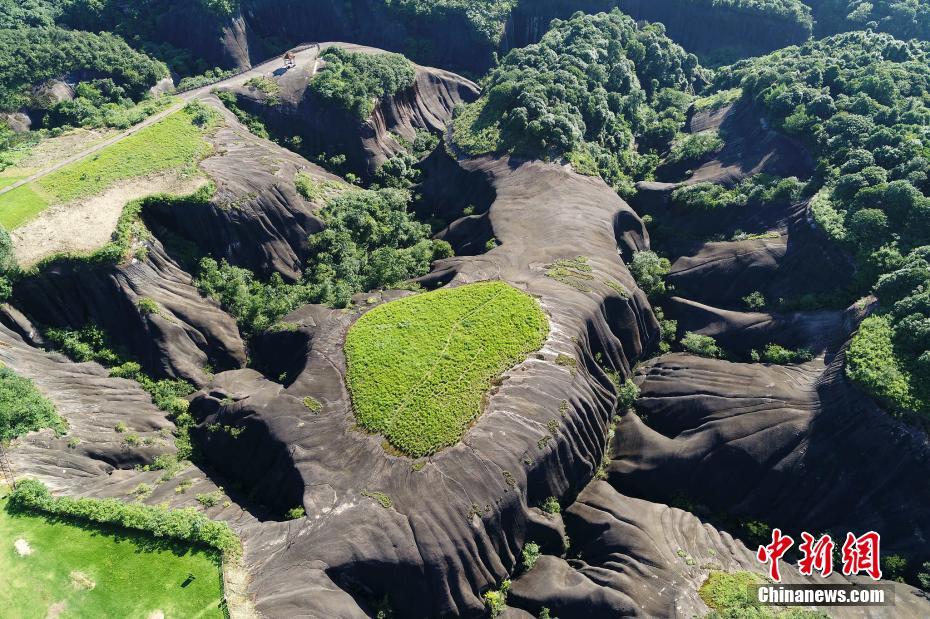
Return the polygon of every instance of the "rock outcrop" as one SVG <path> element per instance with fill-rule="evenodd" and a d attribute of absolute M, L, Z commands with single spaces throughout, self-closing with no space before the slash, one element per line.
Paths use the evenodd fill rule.
<path fill-rule="evenodd" d="M 217 189 L 207 203 L 175 205 L 171 204 L 153 204 L 142 215 L 156 233 L 175 235 L 195 245 L 198 251 L 251 270 L 264 277 L 277 273 L 289 280 L 297 279 L 308 254 L 308 236 L 322 229 L 322 223 L 312 213 L 321 206 L 306 200 L 296 191 L 295 178 L 300 172 L 319 182 L 340 180 L 299 156 L 273 143 L 250 134 L 213 96 L 206 100 L 224 112 L 225 125 L 209 138 L 217 155 L 206 159 L 199 165 Z"/>
<path fill-rule="evenodd" d="M 618 256 L 618 245 L 626 254 L 647 244 L 641 222 L 602 181 L 579 176 L 556 165 L 503 159 L 482 159 L 452 163 L 486 179 L 496 197 L 487 212 L 500 245 L 482 255 L 444 260 L 423 282 L 459 284 L 498 277 L 539 297 L 551 321 L 551 337 L 540 352 L 503 375 L 489 396 L 485 412 L 459 445 L 443 450 L 414 471 L 411 460 L 385 452 L 380 438 L 353 430 L 354 418 L 343 382 L 344 364 L 342 349 L 344 333 L 359 312 L 347 313 L 308 306 L 285 318 L 305 335 L 292 338 L 294 350 L 303 350 L 307 361 L 285 388 L 250 370 L 221 374 L 194 399 L 192 409 L 205 427 L 215 423 L 243 429 L 237 438 L 204 432 L 205 449 L 216 470 L 249 486 L 255 499 L 279 513 L 299 503 L 312 515 L 307 521 L 265 525 L 246 534 L 261 540 L 247 559 L 255 565 L 257 606 L 271 617 L 302 608 L 318 615 L 352 616 L 345 593 L 332 594 L 332 582 L 359 598 L 375 600 L 389 594 L 392 606 L 403 616 L 474 615 L 484 606 L 477 594 L 504 579 L 517 563 L 521 545 L 540 519 L 532 508 L 549 496 L 572 495 L 583 487 L 600 463 L 614 400 L 614 387 L 606 371 L 629 375 L 633 363 L 657 338 L 655 319 Z M 591 269 L 576 282 L 561 282 L 546 276 L 547 265 L 583 254 Z M 320 565 L 320 573 L 308 572 L 286 597 L 271 585 L 299 561 Z M 577 359 L 575 369 L 553 363 L 559 353 Z M 308 395 L 322 404 L 321 412 L 311 412 L 302 401 Z M 388 498 L 380 504 L 371 493 Z"/>
<path fill-rule="evenodd" d="M 371 116 L 364 120 L 317 97 L 309 87 L 315 65 L 270 76 L 279 86 L 281 92 L 270 95 L 258 89 L 245 86 L 234 89 L 240 105 L 246 110 L 259 116 L 272 132 L 280 136 L 299 137 L 303 149 L 313 152 L 340 153 L 346 156 L 348 166 L 366 179 L 370 179 L 380 165 L 393 156 L 404 152 L 404 146 L 398 141 L 397 136 L 412 143 L 418 129 L 437 134 L 443 133 L 456 105 L 474 101 L 478 95 L 478 87 L 469 80 L 440 69 L 416 66 L 416 78 L 412 86 L 378 101 Z M 360 53 L 384 53 L 378 49 L 343 43 L 319 43 L 321 51 L 332 45 Z"/>
<path fill-rule="evenodd" d="M 533 568 L 514 581 L 507 602 L 529 612 L 535 617 L 545 606 L 552 616 L 604 618 L 623 617 L 702 617 L 711 612 L 698 594 L 698 589 L 712 571 L 763 573 L 754 552 L 728 534 L 682 510 L 622 495 L 605 482 L 595 481 L 586 488 L 563 514 L 566 528 L 571 540 L 573 559 L 541 556 Z M 920 590 L 897 584 L 894 617 L 921 617 L 928 607 Z M 783 564 L 780 571 L 785 584 L 846 584 L 862 580 L 845 578 L 836 572 L 827 580 L 801 577 L 795 566 Z M 888 617 L 884 608 L 834 608 L 829 609 L 832 617 Z"/>
<path fill-rule="evenodd" d="M 34 321 L 46 327 L 79 328 L 92 323 L 103 329 L 110 337 L 113 344 L 141 363 L 144 369 L 159 377 L 184 378 L 200 385 L 207 379 L 205 368 L 213 364 L 218 368 L 239 367 L 245 362 L 245 349 L 234 320 L 214 302 L 204 298 L 196 288 L 190 275 L 179 267 L 166 253 L 160 241 L 152 239 L 145 242 L 145 250 L 123 263 L 113 264 L 87 262 L 79 258 L 65 258 L 55 261 L 17 284 L 14 304 Z M 153 301 L 159 309 L 153 312 L 145 311 L 139 304 L 144 300 Z"/>

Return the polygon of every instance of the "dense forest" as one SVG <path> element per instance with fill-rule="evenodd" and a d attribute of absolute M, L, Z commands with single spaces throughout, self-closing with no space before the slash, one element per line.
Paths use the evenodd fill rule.
<path fill-rule="evenodd" d="M 461 112 L 455 122 L 455 142 L 468 153 L 509 152 L 522 156 L 550 158 L 565 157 L 581 172 L 600 175 L 625 196 L 631 193 L 633 180 L 648 177 L 659 161 L 656 151 L 665 148 L 682 127 L 690 100 L 689 94 L 702 79 L 697 59 L 667 38 L 661 25 L 637 28 L 632 19 L 616 11 L 609 14 L 589 15 L 578 14 L 568 21 L 556 21 L 540 43 L 510 52 L 486 80 L 483 98 Z"/>

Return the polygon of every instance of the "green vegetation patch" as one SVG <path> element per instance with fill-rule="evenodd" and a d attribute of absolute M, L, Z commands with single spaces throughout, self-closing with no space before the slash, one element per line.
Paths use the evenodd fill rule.
<path fill-rule="evenodd" d="M 18 375 L 8 368 L 0 365 L 0 443 L 5 443 L 26 433 L 44 428 L 51 428 L 61 435 L 67 431 L 67 424 L 57 413 L 52 403 L 39 392 L 31 381 Z"/>
<path fill-rule="evenodd" d="M 672 202 L 676 206 L 691 210 L 711 211 L 736 207 L 755 206 L 766 204 L 779 204 L 787 205 L 800 200 L 804 186 L 796 177 L 782 178 L 760 174 L 748 178 L 731 188 L 708 182 L 704 182 L 683 186 L 673 191 Z"/>
<path fill-rule="evenodd" d="M 439 290 L 399 300 L 377 307 L 361 317 L 349 331 L 345 347 L 348 364 L 347 378 L 359 424 L 368 430 L 383 434 L 392 446 L 412 457 L 428 455 L 458 442 L 472 422 L 481 414 L 483 398 L 495 377 L 521 361 L 531 352 L 541 347 L 548 333 L 548 321 L 537 300 L 497 280 Z"/>
<path fill-rule="evenodd" d="M 90 156 L 66 166 L 34 182 L 17 188 L 0 196 L 0 224 L 8 229 L 14 229 L 26 223 L 52 204 L 63 203 L 97 194 L 120 181 L 189 166 L 192 171 L 196 163 L 210 152 L 210 146 L 204 139 L 205 134 L 218 122 L 219 116 L 213 109 L 193 102 L 181 110 Z M 134 201 L 126 210 L 119 224 L 124 226 L 136 217 L 143 201 Z M 157 199 L 168 200 L 169 196 L 158 196 Z"/>
<path fill-rule="evenodd" d="M 343 190 L 341 186 L 327 181 L 319 190 L 317 184 L 309 184 L 303 189 L 321 197 L 327 205 L 317 212 L 326 224 L 326 229 L 310 236 L 311 257 L 300 281 L 288 284 L 276 273 L 267 282 L 259 281 L 251 271 L 205 257 L 201 262 L 197 282 L 201 291 L 219 301 L 225 310 L 236 318 L 243 333 L 249 336 L 270 327 L 288 313 L 305 303 L 324 303 L 338 307 L 347 307 L 353 294 L 361 291 L 401 285 L 405 280 L 426 274 L 432 261 L 452 256 L 451 246 L 445 241 L 430 239 L 430 227 L 417 221 L 409 210 L 410 192 L 395 189 L 369 190 Z"/>
<path fill-rule="evenodd" d="M 37 99 L 30 91 L 32 87 L 47 80 L 56 79 L 71 72 L 84 71 L 102 76 L 113 77 L 112 82 L 124 91 L 125 95 L 135 99 L 141 98 L 149 88 L 168 73 L 165 65 L 133 49 L 120 36 L 110 33 L 98 34 L 52 27 L 28 27 L 30 28 L 0 29 L 0 110 L 12 111 L 35 104 Z"/>
<path fill-rule="evenodd" d="M 755 586 L 768 582 L 765 578 L 752 572 L 744 571 L 730 573 L 712 570 L 698 592 L 701 598 L 713 612 L 707 616 L 722 619 L 744 619 L 748 618 L 759 619 L 825 619 L 830 616 L 822 612 L 796 608 L 764 606 L 757 600 Z"/>
<path fill-rule="evenodd" d="M 10 230 L 15 229 L 23 225 L 49 206 L 49 201 L 37 193 L 27 184 L 16 188 L 0 196 L 0 225 Z"/>
<path fill-rule="evenodd" d="M 37 617 L 56 616 L 53 610 L 59 608 L 62 617 L 149 617 L 159 610 L 167 617 L 225 617 L 222 607 L 223 592 L 220 554 L 213 550 L 197 549 L 120 529 L 90 525 L 53 517 L 9 510 L 3 499 L 0 503 L 0 571 L 3 575 L 4 586 L 0 588 L 0 606 L 7 617 Z"/>
<path fill-rule="evenodd" d="M 99 193 L 116 182 L 194 164 L 209 152 L 210 147 L 203 139 L 205 129 L 216 121 L 209 117 L 202 120 L 200 106 L 187 108 L 143 129 L 94 155 L 72 164 L 37 181 L 38 186 L 59 202 L 67 202 Z M 0 209 L 3 201 L 0 197 Z"/>
<path fill-rule="evenodd" d="M 861 324 L 848 349 L 846 371 L 848 376 L 869 394 L 894 412 L 905 410 L 924 410 L 927 406 L 914 395 L 913 377 L 901 364 L 895 354 L 891 317 L 884 315 L 874 315 L 866 318 Z"/>
<path fill-rule="evenodd" d="M 504 24 L 511 12 L 518 4 L 517 0 L 383 0 L 387 5 L 391 5 L 419 16 L 435 17 L 440 16 L 445 17 L 457 14 L 463 14 L 475 30 L 486 38 L 488 42 L 496 44 L 503 32 Z"/>
<path fill-rule="evenodd" d="M 336 47 L 330 47 L 323 51 L 321 57 L 326 63 L 313 79 L 311 83 L 311 90 L 325 100 L 349 112 L 361 120 L 367 119 L 373 112 L 376 101 L 382 97 L 392 95 L 413 85 L 416 75 L 413 64 L 401 55 L 392 53 L 372 54 L 352 52 Z"/>
<path fill-rule="evenodd" d="M 667 38 L 663 26 L 654 24 L 638 26 L 632 18 L 616 11 L 594 15 L 575 14 L 570 20 L 553 20 L 552 26 L 539 43 L 511 51 L 488 76 L 481 99 L 458 110 L 454 123 L 453 139 L 467 154 L 476 155 L 492 152 L 508 152 L 527 157 L 550 159 L 567 158 L 580 173 L 600 176 L 623 195 L 633 194 L 633 181 L 648 178 L 655 169 L 660 155 L 682 128 L 692 97 L 688 93 L 703 80 L 697 59 Z"/>

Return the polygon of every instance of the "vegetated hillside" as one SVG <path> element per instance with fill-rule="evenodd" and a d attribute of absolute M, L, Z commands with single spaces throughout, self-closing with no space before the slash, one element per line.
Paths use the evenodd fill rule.
<path fill-rule="evenodd" d="M 816 31 L 819 36 L 852 30 L 869 29 L 889 33 L 900 39 L 918 38 L 925 39 L 930 38 L 930 3 L 926 0 L 804 0 L 813 9 L 817 25 Z"/>
<path fill-rule="evenodd" d="M 702 61 L 716 64 L 766 52 L 788 45 L 802 42 L 810 36 L 813 26 L 810 8 L 799 0 L 542 0 L 521 2 L 512 12 L 503 44 L 505 50 L 537 42 L 546 31 L 551 20 L 557 18 L 566 19 L 576 11 L 591 13 L 617 8 L 634 18 L 663 23 L 669 37 L 690 51 L 701 56 Z"/>
<path fill-rule="evenodd" d="M 493 65 L 493 54 L 538 41 L 552 18 L 566 18 L 578 10 L 592 13 L 617 7 L 638 19 L 664 22 L 675 40 L 700 53 L 722 58 L 741 53 L 755 54 L 800 41 L 810 35 L 812 24 L 808 7 L 797 0 L 663 0 L 654 3 L 637 0 L 547 0 L 543 2 L 519 2 L 515 0 L 482 0 L 476 3 L 459 0 L 364 0 L 352 3 L 324 0 L 309 7 L 301 0 L 202 0 L 182 4 L 167 0 L 147 0 L 143 2 L 70 0 L 59 5 L 41 3 L 35 12 L 45 24 L 53 22 L 80 30 L 115 32 L 140 49 L 162 60 L 182 76 L 253 64 L 296 44 L 322 40 L 345 40 L 402 52 L 418 62 L 479 74 Z M 21 12 L 10 9 L 11 19 L 24 20 Z"/>
<path fill-rule="evenodd" d="M 555 159 L 565 157 L 581 173 L 599 175 L 623 195 L 632 194 L 632 182 L 649 177 L 658 163 L 658 152 L 664 150 L 683 125 L 690 100 L 689 93 L 702 84 L 702 74 L 696 58 L 666 37 L 662 25 L 637 26 L 633 20 L 616 10 L 608 14 L 588 15 L 577 14 L 567 21 L 556 21 L 540 43 L 510 52 L 486 79 L 484 91 L 480 100 L 461 110 L 455 119 L 453 141 L 469 155 L 506 152 L 528 158 Z"/>
<path fill-rule="evenodd" d="M 926 103 L 930 90 L 930 44 L 915 41 L 902 42 L 887 34 L 849 33 L 777 52 L 757 61 L 745 61 L 718 73 L 719 86 L 741 85 L 745 97 L 758 103 L 781 130 L 805 140 L 820 158 L 813 189 L 822 187 L 811 205 L 815 219 L 832 239 L 848 248 L 857 259 L 857 292 L 861 293 L 874 289 L 892 327 L 864 329 L 850 352 L 850 375 L 896 410 L 927 410 L 925 387 L 928 383 L 930 341 L 925 338 L 930 312 L 925 302 L 925 253 L 930 240 L 930 180 L 926 171 L 930 155 L 926 139 L 930 113 Z"/>

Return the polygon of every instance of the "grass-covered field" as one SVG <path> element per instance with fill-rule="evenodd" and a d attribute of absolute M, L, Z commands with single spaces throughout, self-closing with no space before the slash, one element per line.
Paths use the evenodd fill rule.
<path fill-rule="evenodd" d="M 145 536 L 58 521 L 35 515 L 12 514 L 6 510 L 6 500 L 0 500 L 0 615 L 25 619 L 52 617 L 133 617 L 143 619 L 154 616 L 196 618 L 223 617 L 221 563 L 217 552 L 189 549 Z"/>
<path fill-rule="evenodd" d="M 412 457 L 428 455 L 458 442 L 469 426 L 481 414 L 483 397 L 495 377 L 521 361 L 531 352 L 541 347 L 548 333 L 548 321 L 537 300 L 502 282 L 483 282 L 450 289 L 443 289 L 399 300 L 377 307 L 360 318 L 350 330 L 345 345 L 348 364 L 347 378 L 359 424 L 368 430 L 383 434 L 393 447 Z"/>
<path fill-rule="evenodd" d="M 49 206 L 49 202 L 33 190 L 30 185 L 26 184 L 0 196 L 0 224 L 8 230 L 12 230 L 22 225 Z"/>
<path fill-rule="evenodd" d="M 214 121 L 211 115 L 197 112 L 202 106 L 181 110 L 94 154 L 28 184 L 0 196 L 0 224 L 11 230 L 23 225 L 50 205 L 65 203 L 98 194 L 121 181 L 193 165 L 208 153 L 210 147 L 203 138 L 205 132 Z"/>

